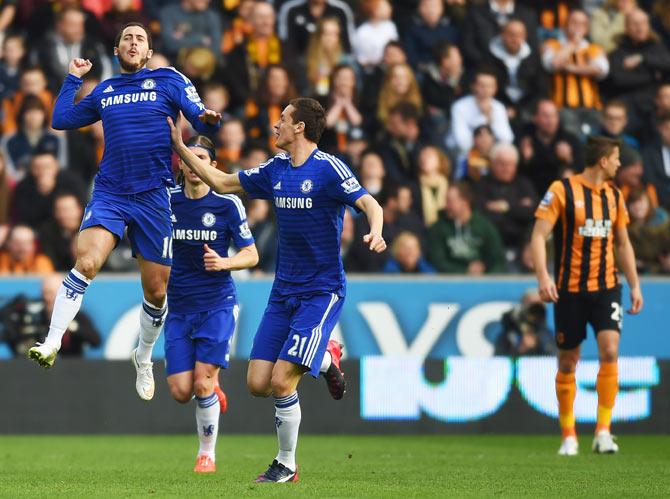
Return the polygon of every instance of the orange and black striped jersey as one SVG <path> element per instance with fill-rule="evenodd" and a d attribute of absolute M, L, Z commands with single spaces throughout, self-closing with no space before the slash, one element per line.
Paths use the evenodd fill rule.
<path fill-rule="evenodd" d="M 559 291 L 576 292 L 591 292 L 614 288 L 618 283 L 614 251 L 614 238 L 616 229 L 625 228 L 629 220 L 623 197 L 620 191 L 609 183 L 596 187 L 585 180 L 582 175 L 575 175 L 567 179 L 553 182 L 537 209 L 535 214 L 536 218 L 544 219 L 554 224 L 553 238 L 555 249 L 555 277 Z"/>
<path fill-rule="evenodd" d="M 588 76 L 581 76 L 561 70 L 553 73 L 551 83 L 551 99 L 558 107 L 575 108 L 585 108 L 600 109 L 601 107 L 597 78 Z M 609 68 L 605 51 L 599 46 L 585 41 L 572 55 L 569 62 L 577 66 L 589 66 L 595 61 Z M 561 51 L 563 42 L 555 39 L 549 39 L 545 44 L 545 51 L 556 54 Z"/>

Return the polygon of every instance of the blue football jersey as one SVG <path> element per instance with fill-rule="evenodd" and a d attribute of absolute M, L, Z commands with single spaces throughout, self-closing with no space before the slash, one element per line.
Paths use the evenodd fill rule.
<path fill-rule="evenodd" d="M 316 149 L 302 165 L 294 167 L 287 153 L 281 153 L 259 167 L 238 173 L 242 187 L 251 197 L 272 200 L 277 219 L 278 235 L 278 257 L 273 291 L 281 295 L 293 295 L 324 291 L 345 294 L 345 277 L 340 252 L 341 235 L 345 205 L 354 206 L 357 199 L 367 193 L 344 163 L 336 157 Z"/>
<path fill-rule="evenodd" d="M 172 155 L 169 127 L 166 119 L 169 115 L 175 121 L 180 110 L 199 133 L 213 135 L 218 127 L 204 124 L 197 118 L 205 109 L 195 88 L 188 78 L 173 68 L 161 68 L 154 70 L 144 69 L 132 74 L 121 74 L 108 79 L 96 86 L 91 93 L 75 105 L 74 101 L 75 95 L 82 83 L 81 79 L 68 74 L 63 83 L 54 108 L 52 126 L 56 129 L 76 129 L 103 120 L 105 149 L 95 180 L 95 191 L 119 194 L 131 194 L 145 191 L 166 185 L 173 186 Z"/>
<path fill-rule="evenodd" d="M 233 306 L 237 303 L 234 282 L 229 271 L 206 271 L 204 267 L 204 245 L 206 244 L 223 258 L 227 256 L 231 241 L 239 248 L 253 244 L 254 240 L 247 222 L 243 204 L 237 196 L 228 194 L 224 195 L 211 191 L 201 199 L 188 199 L 181 188 L 177 187 L 171 190 L 173 234 L 172 244 L 173 256 L 172 268 L 168 286 L 168 306 L 170 311 L 180 313 L 193 313 L 219 309 Z"/>

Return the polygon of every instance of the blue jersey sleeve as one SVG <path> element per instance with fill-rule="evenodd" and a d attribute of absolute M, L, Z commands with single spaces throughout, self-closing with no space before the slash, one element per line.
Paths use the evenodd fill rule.
<path fill-rule="evenodd" d="M 325 169 L 327 181 L 326 186 L 327 192 L 330 197 L 357 209 L 355 203 L 359 198 L 368 193 L 360 184 L 349 168 L 338 158 L 331 156 L 328 161 L 331 165 Z"/>
<path fill-rule="evenodd" d="M 187 77 L 175 69 L 171 68 L 174 73 L 172 80 L 174 84 L 170 86 L 172 98 L 175 106 L 180 110 L 198 133 L 208 135 L 214 135 L 219 128 L 221 124 L 213 125 L 206 124 L 200 121 L 199 116 L 205 111 L 205 107 L 195 87 Z"/>
<path fill-rule="evenodd" d="M 273 158 L 258 167 L 238 172 L 238 176 L 241 186 L 248 194 L 252 198 L 272 200 L 274 195 L 272 187 L 271 170 L 273 166 L 274 158 Z"/>
<path fill-rule="evenodd" d="M 63 83 L 55 104 L 52 119 L 52 128 L 59 130 L 77 129 L 96 122 L 101 119 L 99 114 L 95 96 L 97 88 L 77 104 L 74 104 L 75 95 L 82 84 L 84 80 L 68 73 Z"/>
<path fill-rule="evenodd" d="M 227 218 L 229 229 L 232 235 L 232 238 L 237 248 L 242 248 L 254 244 L 254 240 L 247 221 L 245 209 L 240 198 L 234 195 L 225 195 L 231 202 L 233 206 L 230 210 L 230 214 Z"/>

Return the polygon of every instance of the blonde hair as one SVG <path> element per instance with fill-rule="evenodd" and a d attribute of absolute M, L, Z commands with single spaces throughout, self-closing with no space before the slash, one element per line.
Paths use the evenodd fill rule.
<path fill-rule="evenodd" d="M 341 60 L 343 52 L 340 39 L 338 37 L 338 48 L 332 53 L 326 53 L 321 44 L 321 37 L 323 33 L 324 27 L 327 23 L 334 23 L 337 27 L 341 35 L 341 27 L 337 18 L 333 17 L 327 17 L 320 20 L 315 31 L 310 37 L 306 52 L 306 60 L 307 78 L 312 85 L 317 84 L 322 75 L 320 71 L 321 65 L 325 62 L 329 68 L 329 75 L 332 70 Z"/>
<path fill-rule="evenodd" d="M 410 66 L 404 63 L 400 63 L 389 67 L 385 75 L 379 95 L 378 104 L 377 115 L 382 124 L 386 125 L 391 109 L 397 104 L 402 101 L 408 102 L 414 105 L 420 112 L 423 108 L 423 101 L 418 83 Z M 406 69 L 410 77 L 410 82 L 408 91 L 403 95 L 397 95 L 391 87 L 391 82 L 394 72 L 398 68 Z"/>

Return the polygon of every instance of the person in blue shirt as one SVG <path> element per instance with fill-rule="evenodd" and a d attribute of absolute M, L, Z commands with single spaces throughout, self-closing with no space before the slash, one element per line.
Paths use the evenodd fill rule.
<path fill-rule="evenodd" d="M 250 197 L 272 200 L 276 214 L 278 230 L 278 258 L 274 283 L 265 313 L 254 339 L 246 382 L 253 395 L 263 397 L 273 396 L 275 404 L 275 423 L 279 444 L 279 452 L 269 468 L 257 478 L 256 482 L 296 482 L 298 477 L 295 455 L 301 414 L 297 386 L 305 373 L 315 376 L 324 373 L 332 396 L 337 399 L 343 396 L 345 385 L 339 366 L 342 346 L 329 338 L 341 312 L 345 294 L 345 278 L 340 252 L 340 242 L 344 212 L 347 204 L 366 214 L 371 230 L 363 239 L 371 251 L 382 252 L 387 247 L 382 237 L 383 212 L 376 200 L 362 188 L 348 167 L 340 160 L 319 150 L 317 144 L 325 127 L 325 112 L 317 101 L 305 97 L 291 100 L 274 127 L 277 147 L 284 151 L 257 168 L 230 174 L 211 169 L 184 144 L 179 131 L 170 119 L 173 147 L 185 163 L 206 183 L 219 193 L 246 191 Z"/>
<path fill-rule="evenodd" d="M 188 403 L 195 394 L 197 430 L 200 444 L 194 472 L 207 473 L 216 471 L 215 460 L 215 448 L 218 431 L 219 414 L 226 411 L 225 396 L 218 386 L 219 369 L 228 367 L 230 344 L 238 314 L 235 286 L 230 271 L 252 267 L 258 263 L 258 255 L 241 200 L 236 195 L 215 193 L 181 161 L 180 166 L 179 185 L 171 190 L 173 246 L 173 265 L 168 287 L 168 312 L 164 328 L 167 381 L 172 395 L 178 402 Z M 215 145 L 205 136 L 195 136 L 186 144 L 197 157 L 215 169 Z M 237 254 L 228 257 L 228 250 L 231 240 L 239 250 Z"/>
<path fill-rule="evenodd" d="M 214 134 L 219 125 L 220 114 L 205 109 L 195 88 L 187 78 L 173 68 L 147 69 L 146 65 L 152 54 L 152 42 L 150 32 L 140 23 L 128 23 L 118 34 L 114 49 L 120 63 L 121 73 L 100 83 L 91 93 L 75 105 L 75 95 L 93 64 L 89 60 L 73 59 L 57 99 L 51 125 L 56 129 L 76 129 L 103 120 L 105 149 L 95 180 L 92 197 L 85 211 L 78 238 L 76 265 L 65 278 L 56 298 L 49 331 L 45 342 L 30 349 L 29 356 L 47 369 L 53 365 L 65 330 L 80 308 L 85 291 L 126 231 L 139 265 L 144 298 L 140 319 L 140 338 L 138 348 L 132 352 L 132 360 L 137 372 L 136 389 L 141 399 L 150 400 L 154 393 L 151 353 L 162 326 L 166 312 L 166 291 L 172 257 L 172 234 L 170 204 L 168 188 L 174 185 L 171 169 L 171 150 L 169 129 L 165 117 L 175 118 L 181 111 L 200 134 Z"/>

